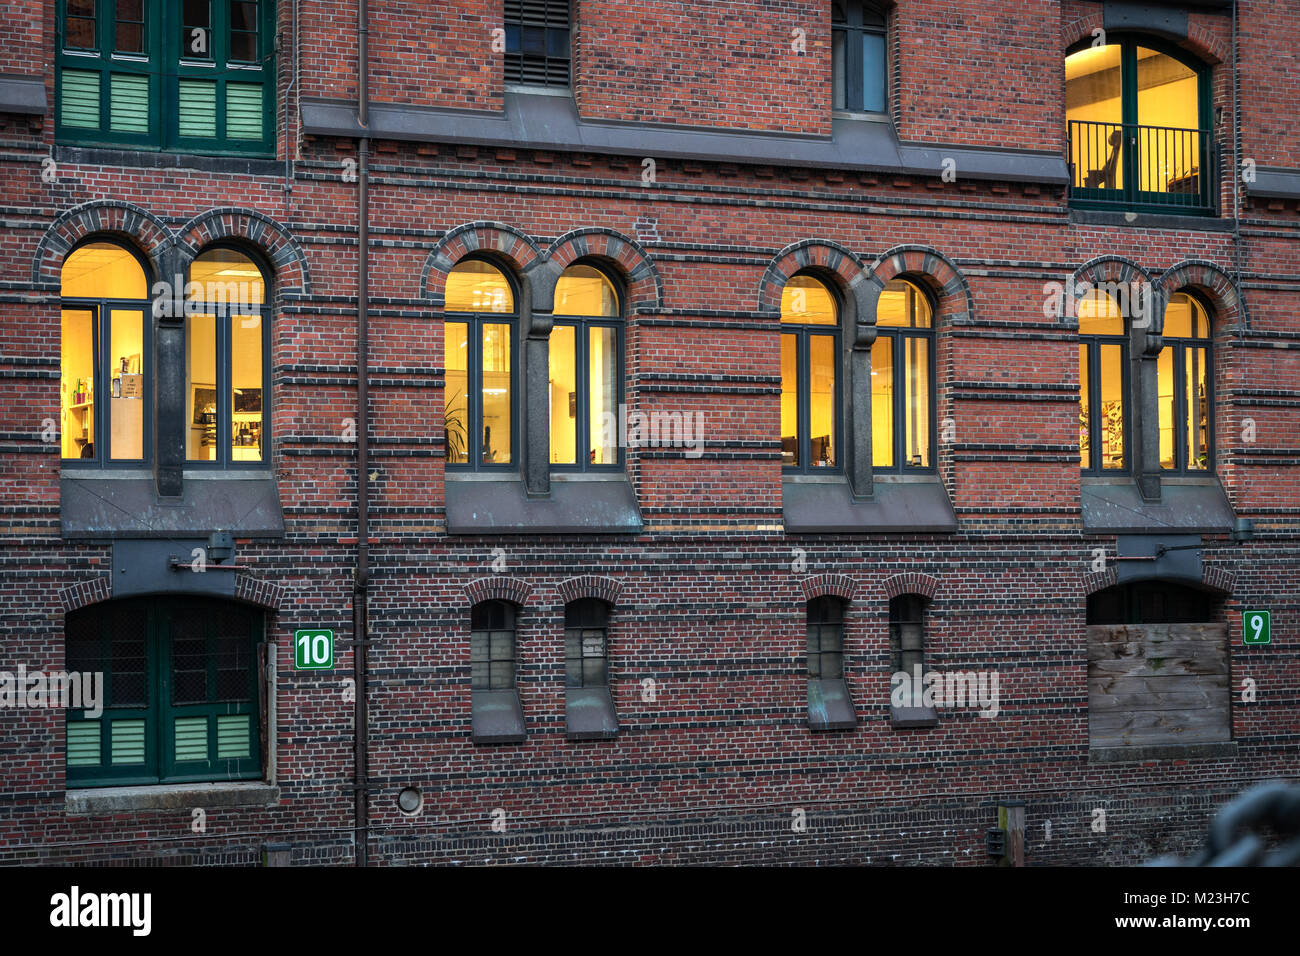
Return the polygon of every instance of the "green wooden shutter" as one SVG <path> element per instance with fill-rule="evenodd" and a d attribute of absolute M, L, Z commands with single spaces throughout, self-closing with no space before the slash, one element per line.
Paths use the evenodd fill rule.
<path fill-rule="evenodd" d="M 217 755 L 218 759 L 245 758 L 250 757 L 249 746 L 250 717 L 246 715 L 218 715 L 217 720 Z"/>
<path fill-rule="evenodd" d="M 178 127 L 179 135 L 183 137 L 201 137 L 210 138 L 216 136 L 216 105 L 217 87 L 215 81 L 180 79 L 179 84 Z"/>
<path fill-rule="evenodd" d="M 149 79 L 148 75 L 115 73 L 110 77 L 110 130 L 117 132 L 147 133 L 149 129 Z"/>
<path fill-rule="evenodd" d="M 67 724 L 67 766 L 98 766 L 101 762 L 101 722 L 97 720 L 69 720 Z"/>
<path fill-rule="evenodd" d="M 111 722 L 109 727 L 111 751 L 111 763 L 115 765 L 126 764 L 145 764 L 145 720 L 130 720 L 118 719 Z"/>
<path fill-rule="evenodd" d="M 61 74 L 62 80 L 62 97 L 60 118 L 63 125 L 80 128 L 98 129 L 100 124 L 100 76 L 99 72 L 85 71 L 63 70 Z"/>
<path fill-rule="evenodd" d="M 261 140 L 263 125 L 263 88 L 261 84 L 226 83 L 226 137 L 232 139 Z"/>
<path fill-rule="evenodd" d="M 177 762 L 192 761 L 206 761 L 208 757 L 208 717 L 196 717 L 176 718 L 174 722 L 174 732 L 175 758 Z"/>

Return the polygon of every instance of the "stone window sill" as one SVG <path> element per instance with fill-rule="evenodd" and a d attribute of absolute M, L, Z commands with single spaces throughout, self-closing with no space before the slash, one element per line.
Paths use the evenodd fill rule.
<path fill-rule="evenodd" d="M 937 726 L 939 722 L 936 709 L 932 707 L 891 707 L 891 726 L 898 729 L 928 728 Z"/>
<path fill-rule="evenodd" d="M 1089 763 L 1133 763 L 1160 760 L 1189 760 L 1230 759 L 1238 756 L 1238 744 L 1234 741 L 1204 743 L 1108 747 L 1090 747 L 1088 758 Z"/>
<path fill-rule="evenodd" d="M 274 806 L 280 802 L 280 790 L 278 786 L 259 781 L 237 781 L 231 782 L 173 784 L 74 789 L 65 791 L 65 813 L 70 816 L 106 815 L 124 812 L 243 806 Z"/>

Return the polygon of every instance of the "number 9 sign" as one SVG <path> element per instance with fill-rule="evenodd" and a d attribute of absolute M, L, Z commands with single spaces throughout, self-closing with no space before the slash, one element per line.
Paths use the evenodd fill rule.
<path fill-rule="evenodd" d="M 334 635 L 332 630 L 326 629 L 295 630 L 294 655 L 294 669 L 315 669 L 332 670 L 334 666 Z"/>
<path fill-rule="evenodd" d="M 1243 611 L 1242 623 L 1243 627 L 1243 645 L 1260 645 L 1269 644 L 1271 640 L 1271 616 L 1269 611 L 1263 610 Z"/>

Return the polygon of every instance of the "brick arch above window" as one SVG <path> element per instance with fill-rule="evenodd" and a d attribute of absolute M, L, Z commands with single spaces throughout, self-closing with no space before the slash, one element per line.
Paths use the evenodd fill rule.
<path fill-rule="evenodd" d="M 790 279 L 799 272 L 813 270 L 837 276 L 842 291 L 861 279 L 864 270 L 862 260 L 849 249 L 833 241 L 817 239 L 796 242 L 779 251 L 765 269 L 758 292 L 758 310 L 775 314 L 780 313 L 783 290 Z"/>
<path fill-rule="evenodd" d="M 853 601 L 854 594 L 857 589 L 856 584 L 851 576 L 839 574 L 821 574 L 803 578 L 800 583 L 804 594 L 805 600 L 810 601 L 820 597 L 831 596 L 840 598 L 846 601 Z"/>
<path fill-rule="evenodd" d="M 573 230 L 556 239 L 547 250 L 546 257 L 561 271 L 581 259 L 593 258 L 613 263 L 626 284 L 627 312 L 654 313 L 662 309 L 663 286 L 661 277 L 652 259 L 636 240 L 612 230 L 601 228 L 583 228 Z"/>
<path fill-rule="evenodd" d="M 910 594 L 922 596 L 928 601 L 933 601 L 937 592 L 938 580 L 934 576 L 920 572 L 905 572 L 889 577 L 883 584 L 883 588 L 888 598 L 892 599 L 901 596 Z"/>
<path fill-rule="evenodd" d="M 586 598 L 595 598 L 612 605 L 617 605 L 622 585 L 620 581 L 614 578 L 594 575 L 586 575 L 569 578 L 558 583 L 556 589 L 562 603 L 566 605 L 574 601 Z"/>
<path fill-rule="evenodd" d="M 113 200 L 105 200 L 86 203 L 65 211 L 52 222 L 40 240 L 33 258 L 31 277 L 33 283 L 59 287 L 63 265 L 67 255 L 80 241 L 90 236 L 100 235 L 109 240 L 124 240 L 141 252 L 150 265 L 155 282 L 164 271 L 160 266 L 166 252 L 175 241 L 175 233 L 157 217 L 132 203 Z"/>
<path fill-rule="evenodd" d="M 1189 18 L 1187 34 L 1153 30 L 1125 30 L 1131 35 L 1148 34 L 1174 43 L 1211 66 L 1231 62 L 1231 49 L 1219 36 Z M 1081 41 L 1098 37 L 1095 31 L 1104 30 L 1104 17 L 1101 7 L 1088 7 L 1088 12 L 1064 24 L 1062 31 L 1062 60 L 1065 51 Z"/>
<path fill-rule="evenodd" d="M 887 283 L 897 278 L 909 279 L 924 287 L 938 299 L 937 318 L 956 325 L 967 324 L 974 320 L 974 304 L 969 285 L 964 275 L 953 261 L 933 247 L 917 244 L 895 246 L 879 256 L 869 269 L 870 288 L 876 301 Z"/>
<path fill-rule="evenodd" d="M 1225 328 L 1240 330 L 1249 329 L 1249 315 L 1244 297 L 1231 276 L 1218 265 L 1204 260 L 1187 260 L 1167 269 L 1154 282 L 1163 302 L 1167 303 L 1173 294 L 1190 289 L 1197 291 L 1208 300 L 1214 312 L 1212 318 L 1220 320 Z"/>
<path fill-rule="evenodd" d="M 525 606 L 532 587 L 522 579 L 500 575 L 475 579 L 466 584 L 463 589 L 470 607 L 489 600 L 501 600 L 508 601 L 520 607 Z"/>
<path fill-rule="evenodd" d="M 1113 586 L 1118 582 L 1117 569 L 1113 564 L 1102 571 L 1089 572 L 1083 579 L 1083 592 L 1085 596 L 1089 596 Z"/>
<path fill-rule="evenodd" d="M 232 599 L 276 612 L 281 608 L 286 590 L 281 586 L 241 571 L 236 573 Z M 113 600 L 112 578 L 110 574 L 104 574 L 60 590 L 60 600 L 65 614 L 87 606 Z M 174 593 L 181 594 L 187 593 L 180 581 Z M 203 597 L 218 597 L 222 596 L 204 593 Z"/>
<path fill-rule="evenodd" d="M 191 260 L 212 243 L 223 240 L 241 240 L 262 251 L 275 271 L 275 287 L 278 292 L 299 295 L 310 295 L 310 274 L 303 249 L 294 237 L 275 220 L 257 210 L 225 207 L 209 210 L 192 218 L 177 230 L 178 242 L 187 259 Z"/>
<path fill-rule="evenodd" d="M 1078 328 L 1076 292 L 1105 285 L 1147 286 L 1159 295 L 1160 288 L 1149 272 L 1137 263 L 1124 257 L 1115 255 L 1102 255 L 1087 261 L 1075 271 L 1072 277 L 1072 285 L 1061 298 L 1059 317 L 1062 324 Z M 1146 355 L 1153 356 L 1158 353 L 1161 346 L 1161 336 L 1165 301 L 1163 299 L 1157 303 L 1145 340 Z"/>
<path fill-rule="evenodd" d="M 535 241 L 522 231 L 501 222 L 478 221 L 459 225 L 448 231 L 431 251 L 425 263 L 420 282 L 421 295 L 440 308 L 444 305 L 446 280 L 453 267 L 463 259 L 476 253 L 490 253 L 507 261 L 519 275 L 545 261 L 545 257 Z"/>

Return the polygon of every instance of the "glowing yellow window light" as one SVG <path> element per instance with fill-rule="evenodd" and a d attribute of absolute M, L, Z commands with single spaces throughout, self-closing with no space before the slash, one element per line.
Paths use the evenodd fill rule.
<path fill-rule="evenodd" d="M 447 278 L 445 298 L 445 310 L 449 312 L 468 312 L 513 313 L 515 308 L 512 290 L 504 274 L 497 268 L 489 263 L 479 260 L 466 260 L 453 267 Z"/>
<path fill-rule="evenodd" d="M 796 275 L 787 282 L 782 294 L 781 321 L 787 323 L 822 325 L 835 325 L 838 321 L 835 301 L 829 290 L 820 280 L 808 275 Z"/>

